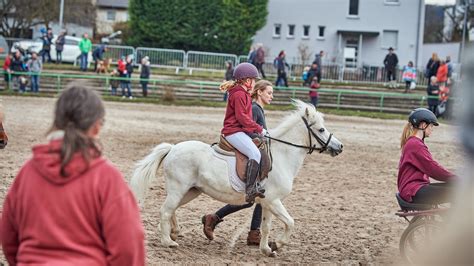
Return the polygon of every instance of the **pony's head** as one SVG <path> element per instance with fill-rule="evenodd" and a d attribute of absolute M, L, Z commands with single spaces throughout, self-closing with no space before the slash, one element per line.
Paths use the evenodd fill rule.
<path fill-rule="evenodd" d="M 327 129 L 324 124 L 324 118 L 322 113 L 318 112 L 314 106 L 306 103 L 300 100 L 294 99 L 292 101 L 293 105 L 297 108 L 297 112 L 303 121 L 308 131 L 308 136 L 307 141 L 308 146 L 313 147 L 313 146 L 322 153 L 322 152 L 330 154 L 332 156 L 336 156 L 343 151 L 343 144 L 331 133 Z"/>

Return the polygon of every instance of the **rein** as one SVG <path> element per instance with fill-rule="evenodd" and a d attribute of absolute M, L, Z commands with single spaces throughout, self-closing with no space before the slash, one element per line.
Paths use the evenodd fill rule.
<path fill-rule="evenodd" d="M 308 149 L 308 154 L 312 154 L 312 152 L 316 150 L 320 153 L 326 151 L 331 139 L 333 134 L 331 133 L 327 141 L 325 142 L 320 138 L 316 134 L 311 127 L 315 124 L 309 124 L 307 120 L 303 117 L 302 118 L 302 119 L 308 131 L 309 142 L 310 142 L 309 146 L 302 145 L 296 144 L 286 141 L 268 136 L 264 136 L 270 140 L 274 140 L 281 143 L 295 147 L 299 148 Z M 312 144 L 312 139 L 311 135 L 313 136 L 322 147 L 319 148 L 315 146 L 317 145 Z"/>

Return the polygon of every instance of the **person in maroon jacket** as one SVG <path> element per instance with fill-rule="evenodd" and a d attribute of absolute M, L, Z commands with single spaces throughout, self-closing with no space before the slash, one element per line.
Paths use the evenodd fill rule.
<path fill-rule="evenodd" d="M 449 202 L 453 185 L 449 182 L 456 179 L 453 173 L 446 169 L 433 159 L 432 156 L 424 142 L 425 138 L 430 136 L 433 131 L 433 127 L 439 125 L 436 117 L 433 112 L 425 108 L 417 108 L 409 115 L 408 122 L 404 128 L 401 138 L 401 147 L 402 151 L 399 164 L 398 179 L 398 188 L 400 195 L 405 201 L 420 204 L 437 204 Z M 438 183 L 430 183 L 430 177 L 443 182 Z"/>
<path fill-rule="evenodd" d="M 98 142 L 98 135 L 103 125 L 105 112 L 103 104 L 98 94 L 90 89 L 77 85 L 69 88 L 63 92 L 56 103 L 54 121 L 48 136 L 49 143 L 33 146 L 33 157 L 24 164 L 14 181 L 5 199 L 1 224 L 1 242 L 6 259 L 10 265 L 145 265 L 144 231 L 140 218 L 138 206 L 132 193 L 121 174 L 110 162 L 101 156 L 101 147 Z"/>
<path fill-rule="evenodd" d="M 264 190 L 262 190 L 256 181 L 258 173 L 261 156 L 259 149 L 255 145 L 249 136 L 255 133 L 265 135 L 266 131 L 263 127 L 255 122 L 252 118 L 252 100 L 250 94 L 254 87 L 258 75 L 258 71 L 256 67 L 249 63 L 241 63 L 234 69 L 233 76 L 233 80 L 222 83 L 220 87 L 221 91 L 228 92 L 228 100 L 224 122 L 224 126 L 221 132 L 229 143 L 243 154 L 247 156 L 249 159 L 246 169 L 246 202 L 254 202 L 256 197 L 264 197 Z"/>

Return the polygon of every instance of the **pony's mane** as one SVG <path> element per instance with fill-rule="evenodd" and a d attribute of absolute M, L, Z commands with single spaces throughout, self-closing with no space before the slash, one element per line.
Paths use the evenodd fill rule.
<path fill-rule="evenodd" d="M 291 129 L 295 126 L 295 123 L 299 123 L 301 121 L 301 117 L 305 116 L 306 109 L 309 111 L 310 117 L 314 117 L 313 121 L 307 121 L 311 123 L 314 122 L 321 124 L 323 123 L 323 114 L 317 111 L 313 105 L 309 104 L 297 99 L 291 99 L 292 105 L 296 108 L 290 114 L 286 116 L 283 120 L 276 128 L 271 131 L 272 135 L 279 136 L 284 133 Z"/>

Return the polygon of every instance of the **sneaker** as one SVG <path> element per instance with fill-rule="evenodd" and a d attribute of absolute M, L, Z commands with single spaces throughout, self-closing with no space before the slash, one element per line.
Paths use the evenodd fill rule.
<path fill-rule="evenodd" d="M 132 100 L 134 98 L 131 96 L 129 96 L 129 99 Z"/>
<path fill-rule="evenodd" d="M 125 99 L 126 97 L 127 96 L 122 96 L 122 99 Z"/>

